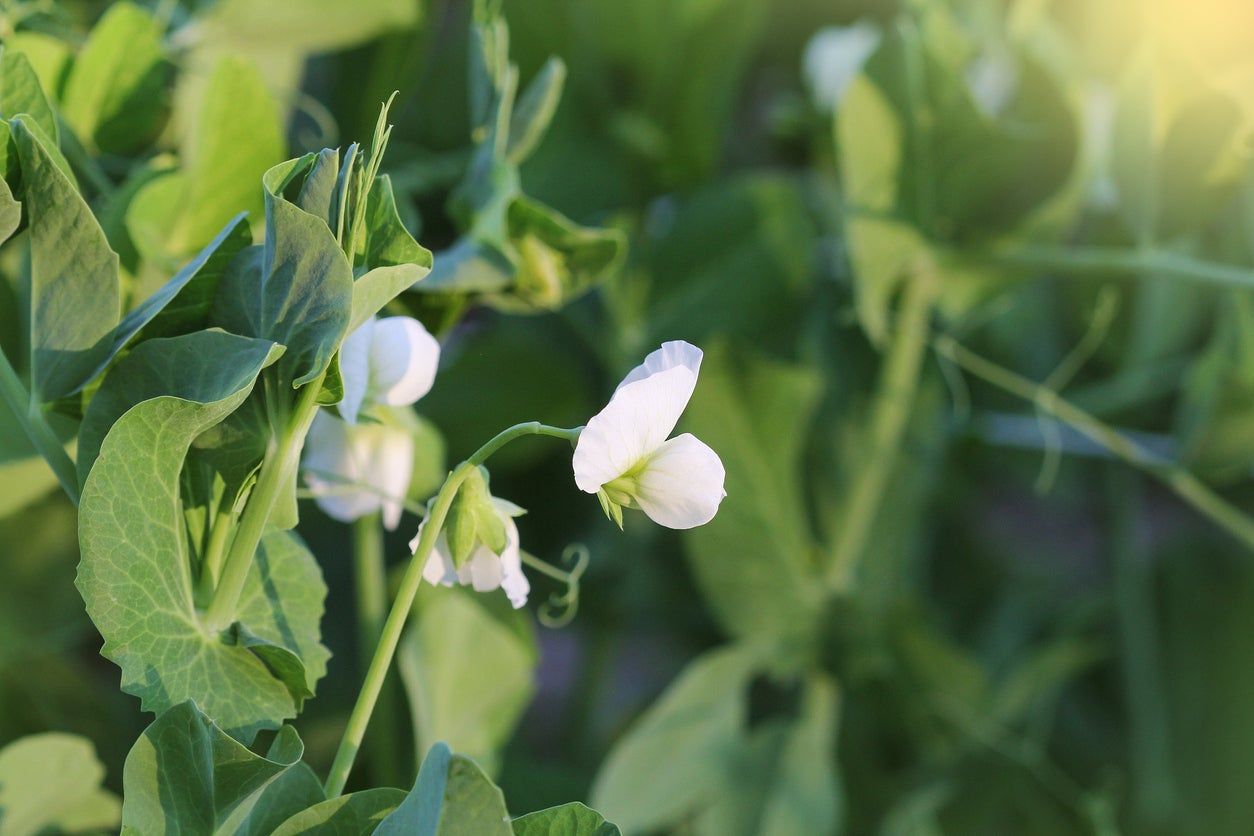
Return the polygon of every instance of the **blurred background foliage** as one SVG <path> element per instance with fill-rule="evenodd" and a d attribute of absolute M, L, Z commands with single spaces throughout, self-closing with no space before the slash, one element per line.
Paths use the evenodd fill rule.
<path fill-rule="evenodd" d="M 525 549 L 555 563 L 572 542 L 590 549 L 577 618 L 561 630 L 539 626 L 535 613 L 559 586 L 535 575 L 532 611 L 515 614 L 500 600 L 424 588 L 397 677 L 410 705 L 396 720 L 404 758 L 442 738 L 493 770 L 516 810 L 587 798 L 627 832 L 693 834 L 949 833 L 1246 834 L 1254 825 L 1254 678 L 1246 656 L 1254 630 L 1250 471 L 1254 461 L 1254 6 L 1230 0 L 506 0 L 510 54 L 523 84 L 561 85 L 549 57 L 564 61 L 565 86 L 547 134 L 509 160 L 506 221 L 475 190 L 484 119 L 468 50 L 469 4 L 458 0 L 297 0 L 119 3 L 3 0 L 3 50 L 25 54 L 60 116 L 62 149 L 121 259 L 133 298 L 142 299 L 239 212 L 260 210 L 259 174 L 284 157 L 369 137 L 381 101 L 398 89 L 387 171 L 408 227 L 435 253 L 440 294 L 408 294 L 399 305 L 440 333 L 446 351 L 435 391 L 418 405 L 424 459 L 411 494 L 425 499 L 442 469 L 515 420 L 578 426 L 596 411 L 620 376 L 661 340 L 685 338 L 706 348 L 705 369 L 685 423 L 723 456 L 729 495 L 713 524 L 679 535 L 631 518 L 621 535 L 573 485 L 563 451 L 522 443 L 494 460 L 493 490 L 532 510 L 519 523 Z M 89 736 L 118 789 L 123 756 L 146 722 L 106 661 L 74 588 L 75 516 L 7 411 L 0 416 L 0 743 L 53 728 Z M 301 526 L 332 588 L 323 632 L 335 655 L 321 691 L 297 723 L 315 766 L 326 767 L 359 681 L 348 532 L 304 503 Z M 0 250 L 0 341 L 19 355 L 21 245 Z M 400 566 L 415 518 L 386 542 Z M 372 763 L 378 780 L 405 787 L 410 779 Z M 619 233 L 628 243 L 625 258 L 603 248 Z"/>

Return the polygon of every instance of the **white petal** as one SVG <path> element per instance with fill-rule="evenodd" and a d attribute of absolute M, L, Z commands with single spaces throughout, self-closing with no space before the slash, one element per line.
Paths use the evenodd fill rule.
<path fill-rule="evenodd" d="M 803 57 L 803 74 L 810 88 L 814 102 L 821 110 L 829 112 L 839 105 L 847 88 L 879 45 L 881 38 L 880 30 L 869 22 L 861 21 L 849 26 L 835 26 L 822 29 L 814 35 L 806 46 Z"/>
<path fill-rule="evenodd" d="M 694 376 L 698 376 L 703 354 L 701 349 L 684 341 L 669 341 L 648 355 L 643 363 L 633 369 L 617 387 L 616 392 L 629 384 L 674 367 L 681 366 L 688 368 Z"/>
<path fill-rule="evenodd" d="M 412 474 L 414 455 L 413 438 L 400 428 L 382 424 L 370 424 L 355 427 L 352 433 L 360 439 L 354 444 L 354 449 L 360 449 L 365 460 L 361 481 L 376 488 L 382 510 L 383 524 L 389 530 L 395 530 L 401 518 L 404 498 L 408 492 Z"/>
<path fill-rule="evenodd" d="M 530 584 L 523 571 L 521 557 L 521 553 L 516 528 L 511 534 L 511 541 L 500 558 L 503 575 L 501 585 L 513 607 L 517 609 L 522 607 L 526 604 L 530 590 Z"/>
<path fill-rule="evenodd" d="M 673 529 L 686 529 L 705 524 L 712 519 L 726 494 L 724 489 L 725 471 L 722 462 L 713 450 L 690 434 L 683 434 L 666 442 L 653 456 L 639 478 L 638 502 L 642 510 L 657 523 Z"/>
<path fill-rule="evenodd" d="M 370 384 L 370 356 L 375 326 L 374 318 L 368 320 L 345 338 L 340 349 L 340 371 L 344 389 L 344 396 L 338 406 L 338 411 L 349 423 L 355 423 Z"/>
<path fill-rule="evenodd" d="M 379 403 L 394 406 L 412 405 L 432 388 L 439 362 L 440 350 L 438 342 L 416 319 L 399 316 L 381 319 L 376 322 L 370 353 L 371 378 L 369 396 Z"/>
<path fill-rule="evenodd" d="M 350 522 L 379 509 L 381 503 L 378 496 L 369 492 L 353 489 L 345 483 L 360 482 L 368 454 L 364 448 L 359 449 L 352 434 L 353 426 L 324 411 L 318 411 L 307 437 L 304 452 L 305 479 L 311 490 L 316 494 L 316 502 L 327 515 L 342 522 Z"/>
<path fill-rule="evenodd" d="M 434 585 L 453 586 L 458 582 L 458 575 L 453 564 L 445 535 L 441 531 L 424 567 L 423 576 L 425 580 Z M 411 550 L 416 550 L 417 543 L 426 524 L 425 520 L 420 525 L 417 534 L 411 544 Z"/>
<path fill-rule="evenodd" d="M 574 479 L 581 490 L 594 494 L 602 485 L 625 473 L 659 448 L 676 425 L 695 388 L 697 376 L 688 366 L 678 365 L 623 385 L 604 409 L 590 420 L 579 436 L 573 458 Z"/>

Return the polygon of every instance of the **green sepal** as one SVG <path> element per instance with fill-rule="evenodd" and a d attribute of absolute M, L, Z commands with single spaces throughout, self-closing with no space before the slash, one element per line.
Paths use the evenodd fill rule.
<path fill-rule="evenodd" d="M 508 542 L 505 528 L 494 507 L 489 489 L 486 469 L 479 467 L 469 473 L 460 486 L 447 517 L 445 532 L 455 567 L 459 568 L 465 564 L 479 543 L 483 543 L 496 554 L 503 552 Z"/>

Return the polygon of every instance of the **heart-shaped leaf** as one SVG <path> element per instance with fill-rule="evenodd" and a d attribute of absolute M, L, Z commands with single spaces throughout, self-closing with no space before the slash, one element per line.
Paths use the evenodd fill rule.
<path fill-rule="evenodd" d="M 102 652 L 122 668 L 122 689 L 141 698 L 143 708 L 157 713 L 190 698 L 198 700 L 209 717 L 244 741 L 296 714 L 298 700 L 291 665 L 273 667 L 275 655 L 235 643 L 240 631 L 213 632 L 204 626 L 193 595 L 193 578 L 180 493 L 180 471 L 192 440 L 222 421 L 244 401 L 261 369 L 274 360 L 274 352 L 259 352 L 255 340 L 208 338 L 219 347 L 212 355 L 185 356 L 184 386 L 177 397 L 166 394 L 137 403 L 112 425 L 85 483 L 80 511 L 81 564 L 77 583 L 90 615 L 106 641 Z M 247 633 L 290 651 L 301 661 L 308 690 L 324 672 L 328 653 L 317 640 L 325 588 L 313 557 L 293 535 L 275 532 L 262 539 L 236 613 Z M 161 368 L 154 349 L 142 353 L 135 367 L 146 371 L 139 385 L 156 386 Z M 197 370 L 197 365 L 235 367 L 235 375 Z M 122 395 L 132 391 L 130 380 L 119 377 Z M 180 345 L 210 344 L 184 337 Z"/>

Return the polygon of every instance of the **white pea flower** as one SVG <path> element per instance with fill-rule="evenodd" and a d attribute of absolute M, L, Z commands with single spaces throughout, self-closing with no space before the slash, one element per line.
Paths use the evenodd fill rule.
<path fill-rule="evenodd" d="M 438 342 L 416 319 L 398 316 L 367 321 L 344 340 L 340 352 L 340 365 L 344 388 L 344 396 L 338 407 L 340 414 L 351 423 L 356 423 L 359 413 L 373 405 L 406 406 L 413 404 L 431 390 L 439 362 L 440 350 Z"/>
<path fill-rule="evenodd" d="M 882 32 L 873 24 L 864 20 L 851 25 L 827 27 L 817 32 L 806 46 L 803 57 L 803 74 L 810 88 L 814 103 L 821 111 L 830 112 L 838 106 L 847 88 L 879 46 Z"/>
<path fill-rule="evenodd" d="M 513 519 L 525 512 L 519 506 L 494 496 L 491 501 L 495 511 L 505 528 L 507 543 L 502 553 L 498 555 L 482 542 L 477 543 L 473 551 L 460 569 L 455 567 L 450 546 L 444 531 L 439 534 L 431 554 L 424 568 L 423 576 L 429 583 L 447 586 L 468 585 L 480 593 L 502 588 L 515 609 L 525 606 L 530 590 L 530 585 L 522 569 L 519 533 Z M 426 524 L 424 520 L 410 545 L 411 551 L 415 551 Z"/>
<path fill-rule="evenodd" d="M 345 396 L 338 406 L 339 417 L 323 409 L 316 415 L 305 443 L 304 460 L 305 478 L 320 508 L 333 518 L 346 523 L 381 510 L 384 524 L 391 531 L 398 525 L 413 471 L 414 444 L 409 432 L 390 423 L 358 420 L 377 407 L 409 406 L 431 390 L 439 360 L 439 343 L 418 321 L 406 316 L 369 320 L 345 339 L 340 352 L 340 366 Z"/>
<path fill-rule="evenodd" d="M 376 512 L 382 512 L 383 523 L 388 530 L 394 530 L 399 523 L 412 474 L 414 451 L 414 441 L 407 431 L 389 424 L 377 423 L 351 424 L 325 410 L 316 415 L 307 437 L 304 457 L 305 479 L 319 507 L 329 516 L 341 522 L 349 522 Z"/>
<path fill-rule="evenodd" d="M 710 522 L 726 494 L 724 490 L 725 470 L 716 452 L 688 433 L 668 439 L 694 391 L 703 354 L 700 349 L 684 341 L 666 342 L 623 379 L 607 406 L 589 421 L 578 437 L 573 459 L 574 476 L 579 489 L 599 496 L 607 513 L 621 524 L 621 507 L 638 508 L 654 521 L 669 528 L 686 529 Z"/>

